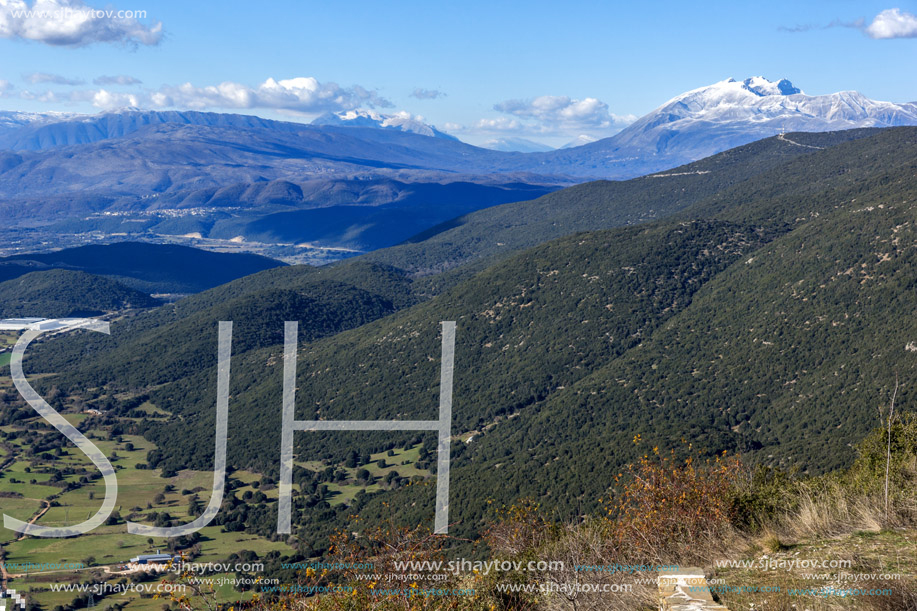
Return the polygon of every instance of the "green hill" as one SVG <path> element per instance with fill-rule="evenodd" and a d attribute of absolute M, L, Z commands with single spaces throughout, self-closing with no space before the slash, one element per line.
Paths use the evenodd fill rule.
<path fill-rule="evenodd" d="M 146 294 L 109 279 L 78 271 L 53 270 L 30 273 L 15 279 L 0 283 L 0 318 L 27 317 L 40 317 L 49 318 L 91 316 L 109 312 L 129 309 L 150 308 L 158 306 L 162 303 Z"/>
<path fill-rule="evenodd" d="M 768 138 L 666 172 L 626 181 L 599 181 L 582 184 L 528 201 L 495 206 L 457 218 L 425 232 L 401 245 L 367 254 L 363 258 L 392 265 L 422 277 L 477 262 L 475 269 L 481 269 L 483 263 L 508 256 L 520 250 L 580 231 L 591 231 L 641 223 L 664 218 L 705 200 L 730 191 L 731 187 L 745 184 L 757 176 L 770 185 L 767 189 L 774 192 L 786 190 L 781 184 L 780 171 L 787 163 L 800 158 L 805 159 L 819 152 L 819 147 L 828 147 L 877 134 L 879 129 L 860 129 L 840 132 L 791 134 L 793 141 L 807 146 L 800 146 L 779 138 Z"/>
<path fill-rule="evenodd" d="M 66 249 L 54 252 L 18 255 L 0 258 L 0 281 L 14 279 L 30 272 L 57 269 L 75 270 L 108 277 L 135 289 L 150 293 L 196 293 L 260 271 L 286 265 L 280 262 L 260 255 L 212 252 L 183 246 L 129 242 L 122 242 L 106 245 L 92 245 Z"/>
<path fill-rule="evenodd" d="M 355 260 L 333 269 L 302 266 L 287 266 L 268 270 L 123 320 L 114 325 L 110 336 L 88 333 L 61 338 L 49 347 L 36 347 L 34 357 L 46 370 L 69 371 L 68 377 L 76 383 L 93 386 L 101 382 L 110 381 L 127 389 L 136 390 L 184 379 L 216 364 L 217 321 L 234 321 L 233 354 L 237 356 L 249 350 L 283 343 L 283 322 L 298 319 L 304 341 L 310 341 L 363 325 L 415 302 L 411 289 L 411 281 L 399 270 Z M 88 351 L 99 356 L 90 360 L 83 357 Z M 72 372 L 77 361 L 81 365 Z"/>
<path fill-rule="evenodd" d="M 885 401 L 896 372 L 906 384 L 898 399 L 908 409 L 907 381 L 917 379 L 917 329 L 912 321 L 917 273 L 917 128 L 789 137 L 819 149 L 799 147 L 777 138 L 731 151 L 662 177 L 580 186 L 529 203 L 539 214 L 510 225 L 513 207 L 490 211 L 492 224 L 464 225 L 381 255 L 414 273 L 491 260 L 488 268 L 464 280 L 459 273 L 438 296 L 414 305 L 418 291 L 403 272 L 358 260 L 320 270 L 271 270 L 137 318 L 148 334 L 80 361 L 96 338 L 75 337 L 43 347 L 31 370 L 69 372 L 42 382 L 75 391 L 88 385 L 143 390 L 170 419 L 144 423 L 141 432 L 161 448 L 150 461 L 167 469 L 210 466 L 212 438 L 216 321 L 230 315 L 240 320 L 275 303 L 250 336 L 242 331 L 232 379 L 230 463 L 276 476 L 281 397 L 281 328 L 285 316 L 302 321 L 297 418 L 432 418 L 436 415 L 440 320 L 458 321 L 453 431 L 472 443 L 453 441 L 452 504 L 458 534 L 471 534 L 482 518 L 487 497 L 506 502 L 529 495 L 568 518 L 592 509 L 621 467 L 644 451 L 632 438 L 672 446 L 684 439 L 709 452 L 742 451 L 761 461 L 819 471 L 850 463 L 853 444 L 875 425 L 876 404 Z M 422 440 L 430 449 L 433 436 L 409 433 L 297 433 L 298 459 L 344 463 L 353 448 L 376 453 Z M 591 205 L 598 215 L 579 220 L 583 225 L 624 222 L 630 209 L 634 222 L 667 213 L 673 218 L 565 237 L 501 258 L 482 236 L 502 223 L 514 247 L 572 228 L 562 220 L 586 214 Z M 432 519 L 433 493 L 419 485 L 386 494 L 405 522 Z M 319 523 L 327 506 L 298 504 L 298 523 Z M 359 304 L 347 319 L 309 326 L 338 311 L 346 300 Z M 386 515 L 378 497 L 361 505 L 366 519 Z"/>

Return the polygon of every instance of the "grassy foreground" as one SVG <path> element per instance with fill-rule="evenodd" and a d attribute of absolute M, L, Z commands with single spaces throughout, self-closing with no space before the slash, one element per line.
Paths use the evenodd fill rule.
<path fill-rule="evenodd" d="M 448 542 L 421 530 L 383 529 L 360 538 L 344 534 L 336 541 L 334 557 L 339 561 L 372 560 L 375 574 L 356 571 L 335 575 L 307 570 L 300 573 L 299 588 L 339 583 L 346 591 L 307 597 L 292 595 L 254 599 L 248 606 L 259 609 L 303 608 L 315 611 L 444 609 L 477 610 L 591 609 L 631 611 L 657 609 L 655 565 L 703 566 L 714 598 L 732 610 L 824 611 L 838 609 L 903 611 L 917 609 L 917 417 L 907 413 L 888 429 L 877 430 L 859 445 L 857 462 L 848 469 L 817 477 L 797 477 L 768 467 L 749 468 L 736 458 L 721 456 L 702 459 L 689 453 L 685 459 L 649 446 L 641 461 L 619 475 L 603 502 L 604 515 L 586 516 L 576 523 L 558 523 L 541 514 L 536 503 L 522 503 L 496 511 L 480 547 L 490 558 L 511 563 L 506 571 L 467 570 L 450 573 L 438 567 L 404 569 L 403 561 L 448 562 Z M 544 569 L 525 570 L 531 561 L 544 563 Z M 885 501 L 885 468 L 889 484 L 887 511 Z M 587 591 L 604 586 L 614 592 Z"/>

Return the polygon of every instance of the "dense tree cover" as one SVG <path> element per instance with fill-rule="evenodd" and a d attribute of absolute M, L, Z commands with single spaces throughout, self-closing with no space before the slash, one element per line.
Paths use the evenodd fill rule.
<path fill-rule="evenodd" d="M 217 286 L 249 274 L 285 265 L 279 261 L 258 255 L 235 253 L 220 253 L 182 246 L 133 242 L 122 242 L 113 244 L 76 247 L 49 253 L 34 253 L 0 258 L 0 280 L 12 279 L 34 271 L 57 269 L 79 270 L 112 278 L 136 289 L 152 293 L 193 293 Z"/>
<path fill-rule="evenodd" d="M 115 311 L 138 308 L 149 308 L 161 305 L 161 302 L 144 293 L 130 288 L 110 279 L 78 271 L 53 270 L 42 272 L 33 272 L 12 280 L 0 283 L 0 318 L 25 317 L 43 317 L 48 318 L 90 316 Z"/>
<path fill-rule="evenodd" d="M 86 332 L 62 338 L 50 346 L 38 346 L 26 366 L 32 367 L 32 357 L 43 371 L 69 372 L 62 386 L 71 390 L 111 383 L 125 390 L 137 390 L 181 379 L 216 364 L 217 326 L 218 321 L 233 321 L 233 354 L 238 355 L 252 349 L 283 343 L 284 321 L 299 320 L 301 337 L 307 341 L 359 326 L 413 302 L 411 282 L 396 270 L 378 265 L 357 262 L 341 267 L 342 273 L 332 276 L 330 270 L 296 266 L 269 270 L 182 300 L 174 304 L 114 322 L 111 336 Z"/>
<path fill-rule="evenodd" d="M 625 183 L 642 210 L 678 212 L 678 219 L 573 235 L 504 258 L 469 278 L 458 272 L 437 287 L 438 296 L 412 306 L 419 292 L 397 269 L 356 267 L 360 261 L 321 270 L 272 270 L 135 319 L 148 333 L 129 367 L 120 367 L 85 338 L 48 345 L 32 365 L 34 371 L 76 370 L 51 382 L 73 391 L 100 384 L 137 386 L 172 417 L 146 421 L 141 432 L 160 446 L 155 464 L 167 469 L 210 466 L 214 417 L 216 321 L 239 310 L 275 312 L 252 338 L 240 331 L 242 351 L 233 363 L 229 450 L 231 464 L 276 475 L 279 452 L 282 366 L 280 336 L 284 316 L 303 311 L 297 402 L 298 419 L 434 419 L 438 402 L 440 320 L 458 321 L 453 431 L 475 434 L 472 443 L 453 441 L 452 510 L 458 534 L 469 534 L 480 524 L 487 496 L 501 502 L 532 495 L 564 517 L 590 510 L 621 467 L 641 452 L 633 436 L 670 445 L 683 439 L 707 451 L 737 450 L 766 461 L 818 471 L 850 463 L 850 445 L 866 433 L 897 372 L 905 380 L 916 377 L 917 328 L 911 321 L 916 273 L 917 128 L 840 135 L 792 135 L 799 142 L 827 149 L 803 148 L 772 138 L 687 167 L 710 174 L 643 178 Z M 353 450 L 376 452 L 406 444 L 411 433 L 296 433 L 297 459 L 346 464 Z M 601 224 L 631 204 L 594 193 L 623 192 L 615 183 L 599 183 L 568 190 L 556 221 L 494 220 L 537 241 L 543 228 L 596 206 L 605 216 L 582 220 Z M 497 229 L 472 243 L 437 235 L 418 265 L 402 258 L 398 267 L 418 271 L 455 265 L 454 253 L 466 248 L 488 256 L 487 239 L 503 239 Z M 433 490 L 427 484 L 385 493 L 406 524 L 432 520 Z M 320 299 L 312 290 L 353 297 L 350 319 L 312 328 L 314 311 L 295 299 Z M 342 513 L 319 503 L 297 505 L 302 525 L 341 519 Z M 376 495 L 358 502 L 365 520 L 384 519 L 390 511 Z M 380 299 L 397 292 L 403 301 L 378 310 L 356 297 L 358 290 Z M 168 326 L 188 343 L 182 349 L 165 343 Z M 343 304 L 327 295 L 321 303 L 333 317 Z M 237 523 L 268 523 L 267 513 Z M 432 434 L 422 436 L 428 451 L 436 445 Z M 898 394 L 905 410 L 913 393 Z M 349 273 L 351 294 L 339 288 Z M 181 360 L 188 352 L 209 360 Z M 394 259 L 412 251 L 391 251 Z"/>
<path fill-rule="evenodd" d="M 798 146 L 776 138 L 761 140 L 666 172 L 626 181 L 595 181 L 568 188 L 532 201 L 507 204 L 478 211 L 448 222 L 423 234 L 423 240 L 365 254 L 365 259 L 389 264 L 422 275 L 436 274 L 475 262 L 483 263 L 507 257 L 518 251 L 579 231 L 591 231 L 651 221 L 677 213 L 761 175 L 767 188 L 753 197 L 770 197 L 776 192 L 789 192 L 793 187 L 784 182 L 781 173 L 784 166 L 795 159 L 803 160 L 820 151 L 817 147 L 827 147 L 876 134 L 876 129 L 859 129 L 828 133 L 791 134 L 794 141 L 807 146 Z"/>
<path fill-rule="evenodd" d="M 432 301 L 324 342 L 304 343 L 299 370 L 299 418 L 376 418 L 429 419 L 436 418 L 440 320 L 458 319 L 456 394 L 463 408 L 455 412 L 456 431 L 480 429 L 540 401 L 557 390 L 589 374 L 597 365 L 626 352 L 666 319 L 684 308 L 701 285 L 758 242 L 758 236 L 730 223 L 699 222 L 617 230 L 577 236 L 529 252 L 488 271 Z M 231 427 L 239 426 L 234 447 L 236 461 L 265 470 L 276 470 L 276 456 L 265 450 L 265 440 L 274 439 L 279 426 L 281 361 L 278 348 L 239 359 L 234 366 L 234 411 Z M 213 375 L 208 370 L 151 392 L 152 401 L 167 411 L 212 419 Z M 345 440 L 367 439 L 375 452 L 404 444 L 391 434 L 300 433 L 302 455 L 346 461 L 349 448 Z M 194 444 L 188 436 L 202 433 L 181 424 L 162 432 L 174 442 L 161 449 L 165 465 L 206 464 L 210 457 L 188 455 Z"/>

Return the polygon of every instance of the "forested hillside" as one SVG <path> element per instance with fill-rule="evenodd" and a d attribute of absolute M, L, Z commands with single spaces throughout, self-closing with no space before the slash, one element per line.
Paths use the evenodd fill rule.
<path fill-rule="evenodd" d="M 39 317 L 46 318 L 91 316 L 128 309 L 149 308 L 159 306 L 161 302 L 142 292 L 132 289 L 112 280 L 78 271 L 52 270 L 43 272 L 33 272 L 12 280 L 0 283 L 0 318 L 25 317 Z"/>
<path fill-rule="evenodd" d="M 260 271 L 285 265 L 283 263 L 260 255 L 212 252 L 182 246 L 133 242 L 121 242 L 112 244 L 83 246 L 47 253 L 33 253 L 0 258 L 0 281 L 16 278 L 31 272 L 58 269 L 74 270 L 109 277 L 135 289 L 150 293 L 193 293 L 205 290 Z"/>
<path fill-rule="evenodd" d="M 477 262 L 481 263 L 505 257 L 526 248 L 579 231 L 593 231 L 661 219 L 708 199 L 719 201 L 732 196 L 731 186 L 746 192 L 751 200 L 765 200 L 777 193 L 787 193 L 806 184 L 783 180 L 783 166 L 797 158 L 805 159 L 824 148 L 876 134 L 879 130 L 861 129 L 841 132 L 792 134 L 793 141 L 771 137 L 672 170 L 626 181 L 595 181 L 568 188 L 532 201 L 504 204 L 469 214 L 428 230 L 402 245 L 370 253 L 364 258 L 393 265 L 419 275 L 429 275 Z M 756 177 L 761 177 L 757 183 L 749 182 Z"/>
<path fill-rule="evenodd" d="M 757 143 L 655 178 L 580 186 L 535 201 L 536 216 L 519 216 L 507 234 L 519 237 L 514 246 L 571 228 L 564 219 L 581 217 L 591 205 L 599 216 L 583 216 L 583 223 L 630 222 L 668 213 L 672 218 L 564 237 L 508 256 L 424 301 L 404 271 L 370 266 L 359 260 L 319 270 L 290 268 L 264 272 L 134 320 L 145 332 L 121 346 L 85 335 L 45 346 L 28 365 L 33 372 L 59 372 L 41 383 L 73 392 L 90 385 L 142 394 L 170 417 L 145 423 L 140 432 L 160 446 L 149 462 L 168 471 L 188 466 L 207 468 L 213 457 L 197 449 L 212 445 L 217 320 L 263 313 L 255 330 L 240 325 L 230 401 L 230 463 L 275 476 L 279 449 L 282 320 L 301 320 L 297 416 L 301 419 L 435 418 L 439 375 L 439 321 L 457 320 L 453 433 L 452 505 L 458 533 L 472 534 L 485 513 L 485 497 L 508 502 L 523 496 L 539 497 L 546 508 L 568 518 L 593 508 L 622 466 L 641 452 L 633 437 L 671 447 L 686 439 L 705 452 L 740 451 L 757 460 L 817 472 L 850 463 L 853 445 L 875 424 L 876 404 L 887 400 L 896 373 L 905 383 L 898 403 L 911 410 L 907 381 L 917 377 L 917 324 L 912 322 L 917 274 L 917 129 L 903 128 L 854 135 L 793 135 Z M 434 447 L 431 434 L 296 433 L 297 460 L 344 464 L 352 450 L 379 452 L 423 441 L 427 452 Z M 384 254 L 415 273 L 475 259 L 450 253 L 486 251 L 502 218 L 479 226 L 471 242 L 438 236 Z M 385 514 L 380 499 L 394 496 L 406 524 L 432 519 L 433 492 L 428 486 L 410 486 L 358 501 L 366 519 Z M 301 524 L 317 520 L 328 508 L 316 499 L 298 504 Z M 411 267 L 411 251 L 430 257 Z M 344 320 L 333 317 L 345 303 L 350 310 Z M 627 221 L 622 202 L 637 216 Z M 470 222 L 449 231 L 472 231 Z"/>

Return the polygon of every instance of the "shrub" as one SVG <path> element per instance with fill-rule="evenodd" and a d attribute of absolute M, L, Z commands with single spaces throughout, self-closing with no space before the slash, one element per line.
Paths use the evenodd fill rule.
<path fill-rule="evenodd" d="M 737 458 L 727 458 L 725 454 L 699 464 L 692 456 L 680 462 L 673 456 L 662 456 L 655 447 L 651 456 L 645 454 L 637 464 L 615 478 L 618 483 L 624 482 L 616 499 L 605 503 L 607 532 L 610 546 L 622 557 L 633 557 L 643 563 L 669 564 L 704 558 L 711 548 L 717 548 L 734 533 L 730 518 L 732 490 L 743 466 Z"/>

